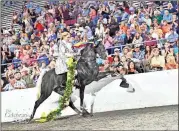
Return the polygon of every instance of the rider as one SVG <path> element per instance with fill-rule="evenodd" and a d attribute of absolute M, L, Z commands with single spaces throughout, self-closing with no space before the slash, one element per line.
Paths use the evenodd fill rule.
<path fill-rule="evenodd" d="M 78 53 L 75 53 L 72 48 L 72 43 L 70 41 L 70 33 L 66 32 L 65 32 L 61 34 L 61 38 L 58 42 L 58 56 L 56 62 L 55 68 L 55 72 L 58 76 L 60 74 L 67 73 L 68 71 L 68 66 L 67 64 L 68 58 L 78 55 Z M 75 84 L 75 85 L 79 85 L 76 79 Z"/>
<path fill-rule="evenodd" d="M 56 74 L 62 74 L 68 72 L 67 65 L 68 58 L 74 56 L 74 52 L 72 48 L 72 44 L 70 42 L 70 34 L 67 32 L 65 32 L 61 34 L 61 38 L 58 42 L 58 56 L 56 62 L 55 70 Z"/>

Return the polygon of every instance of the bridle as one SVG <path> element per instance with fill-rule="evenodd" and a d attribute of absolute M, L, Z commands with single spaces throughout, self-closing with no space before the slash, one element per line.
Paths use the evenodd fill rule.
<path fill-rule="evenodd" d="M 86 60 L 86 58 L 85 58 L 81 55 L 77 55 L 80 56 L 79 60 L 81 59 L 83 61 L 79 61 L 84 63 L 86 62 L 89 63 L 87 62 L 92 62 L 96 61 L 97 56 L 96 58 L 95 56 L 95 59 L 90 60 Z M 90 43 L 93 44 L 93 48 L 96 48 L 98 46 L 99 46 L 100 43 L 96 44 L 93 42 Z M 102 51 L 102 49 L 100 49 L 98 50 L 102 53 L 106 53 L 106 50 Z M 88 56 L 88 58 L 94 58 L 94 56 Z M 97 49 L 94 49 L 96 55 L 98 52 L 95 50 Z"/>

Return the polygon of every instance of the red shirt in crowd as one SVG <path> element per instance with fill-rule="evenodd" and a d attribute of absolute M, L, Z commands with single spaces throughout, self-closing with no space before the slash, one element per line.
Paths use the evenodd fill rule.
<path fill-rule="evenodd" d="M 43 31 L 44 30 L 44 26 L 40 23 L 37 23 L 35 28 L 39 31 Z"/>
<path fill-rule="evenodd" d="M 146 39 L 145 44 L 145 46 L 157 46 L 157 40 L 154 38 L 148 39 L 150 38 Z"/>
<path fill-rule="evenodd" d="M 124 11 L 129 14 L 130 14 L 130 12 L 129 8 L 125 7 Z"/>

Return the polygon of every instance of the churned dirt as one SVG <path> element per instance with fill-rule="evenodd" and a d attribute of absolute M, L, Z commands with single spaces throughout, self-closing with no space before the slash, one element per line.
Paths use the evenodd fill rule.
<path fill-rule="evenodd" d="M 164 107 L 157 107 L 141 109 L 131 110 L 117 111 L 102 113 L 98 113 L 91 117 L 73 116 L 66 118 L 61 119 L 45 123 L 32 123 L 28 124 L 16 123 L 2 123 L 2 130 L 86 130 L 138 130 L 178 130 L 178 106 L 166 106 Z"/>

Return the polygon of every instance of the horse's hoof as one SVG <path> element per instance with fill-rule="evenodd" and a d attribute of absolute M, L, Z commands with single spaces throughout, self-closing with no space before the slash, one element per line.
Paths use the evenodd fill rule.
<path fill-rule="evenodd" d="M 82 109 L 84 110 L 80 113 L 80 116 L 87 117 L 87 116 L 91 116 L 91 112 L 90 114 L 86 109 Z"/>
<path fill-rule="evenodd" d="M 83 113 L 80 113 L 80 116 L 83 116 Z"/>
<path fill-rule="evenodd" d="M 93 113 L 90 113 L 90 116 L 93 117 Z"/>
<path fill-rule="evenodd" d="M 129 84 L 127 83 L 122 81 L 120 85 L 120 87 L 127 88 L 129 88 Z"/>
<path fill-rule="evenodd" d="M 32 121 L 33 117 L 31 116 L 30 118 L 25 120 L 28 125 L 31 121 Z"/>
<path fill-rule="evenodd" d="M 135 91 L 135 89 L 133 88 L 127 88 L 127 92 L 132 93 L 136 92 Z"/>
<path fill-rule="evenodd" d="M 26 124 L 30 124 L 31 120 L 32 119 L 28 119 L 27 121 L 26 119 Z"/>

